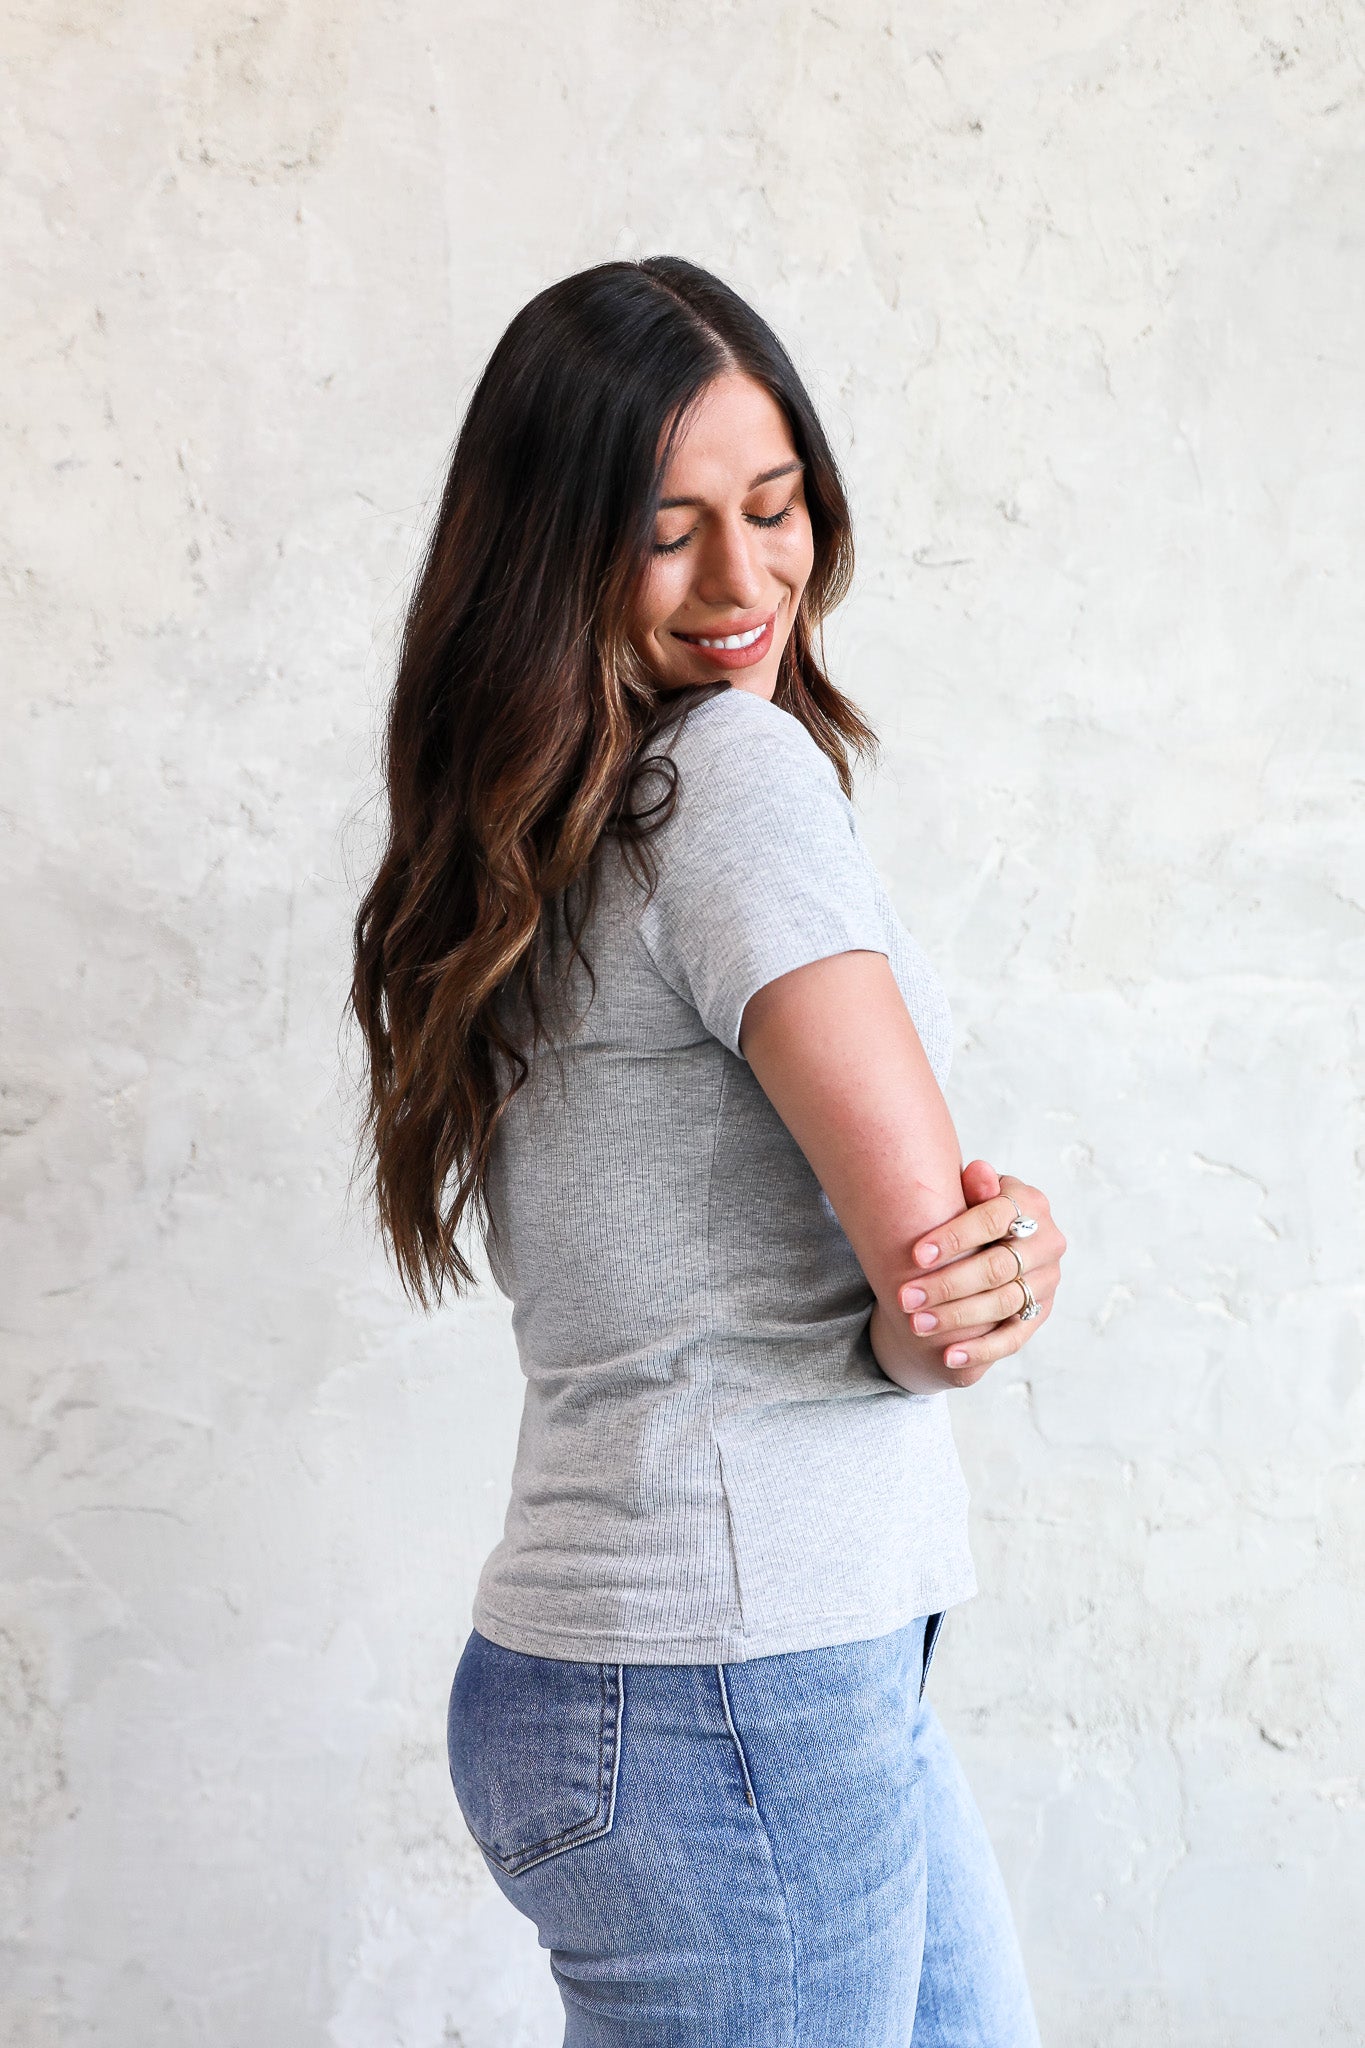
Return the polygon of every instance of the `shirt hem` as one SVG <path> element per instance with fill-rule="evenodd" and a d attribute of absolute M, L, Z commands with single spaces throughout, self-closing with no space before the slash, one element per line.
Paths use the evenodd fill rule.
<path fill-rule="evenodd" d="M 525 1654 L 566 1661 L 653 1665 L 736 1663 L 876 1638 L 889 1634 L 923 1615 L 940 1612 L 975 1597 L 979 1587 L 973 1570 L 948 1579 L 922 1581 L 914 1598 L 895 1607 L 815 1616 L 748 1632 L 738 1627 L 647 1636 L 625 1631 L 546 1627 L 501 1616 L 480 1600 L 475 1603 L 472 1626 L 488 1640 L 502 1647 Z"/>

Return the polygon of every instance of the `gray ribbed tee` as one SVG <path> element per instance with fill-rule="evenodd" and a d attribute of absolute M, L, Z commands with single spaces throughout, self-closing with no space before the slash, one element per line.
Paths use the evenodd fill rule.
<path fill-rule="evenodd" d="M 797 718 L 751 693 L 733 688 L 693 705 L 680 730 L 654 747 L 671 752 L 681 778 L 673 817 L 650 839 L 660 878 L 650 903 L 613 838 L 599 847 L 599 895 L 583 941 L 597 978 L 595 996 L 576 965 L 570 1015 L 499 1123 L 489 1179 L 491 1273 L 509 1299 L 526 1388 L 505 1533 L 483 1567 L 473 1622 L 493 1642 L 541 1656 L 637 1663 L 726 1662 L 876 1636 L 973 1595 L 966 1490 L 951 1436 L 946 1395 L 908 1394 L 880 1373 L 865 1331 L 875 1297 L 815 1175 L 738 1050 L 742 1010 L 755 990 L 794 967 L 853 948 L 886 953 L 939 1082 L 949 1070 L 952 1022 L 941 982 L 899 918 L 865 849 L 832 765 Z"/>

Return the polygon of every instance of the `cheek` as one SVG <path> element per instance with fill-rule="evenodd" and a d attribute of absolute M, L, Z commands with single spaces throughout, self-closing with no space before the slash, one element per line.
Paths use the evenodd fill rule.
<path fill-rule="evenodd" d="M 809 578 L 814 560 L 813 532 L 807 516 L 792 532 L 782 534 L 782 545 L 773 558 L 773 567 L 795 592 L 799 593 Z"/>
<path fill-rule="evenodd" d="M 655 558 L 646 571 L 635 608 L 636 636 L 643 638 L 662 625 L 677 611 L 685 593 L 685 574 L 667 558 Z"/>

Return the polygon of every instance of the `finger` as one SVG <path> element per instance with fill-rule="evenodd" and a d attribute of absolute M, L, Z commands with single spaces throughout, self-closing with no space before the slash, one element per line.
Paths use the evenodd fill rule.
<path fill-rule="evenodd" d="M 945 1346 L 985 1335 L 1002 1324 L 1020 1322 L 1023 1305 L 1019 1283 L 1015 1281 L 998 1290 L 974 1296 L 940 1308 L 935 1313 L 935 1329 L 923 1330 L 916 1316 L 909 1318 L 915 1334 Z M 1028 1282 L 1039 1312 L 1024 1324 L 1026 1338 L 1035 1335 L 1050 1312 L 1054 1302 L 1059 1274 L 1056 1269 L 1043 1268 L 1030 1273 Z"/>
<path fill-rule="evenodd" d="M 1001 1179 L 993 1167 L 985 1160 L 977 1159 L 970 1162 L 962 1169 L 961 1178 L 962 1193 L 967 1206 L 973 1206 L 998 1196 L 1002 1191 Z"/>
<path fill-rule="evenodd" d="M 947 1223 L 928 1232 L 912 1246 L 912 1257 L 917 1266 L 923 1267 L 941 1263 L 963 1252 L 1004 1237 L 1008 1224 L 1016 1216 L 1013 1204 L 1004 1193 L 991 1200 L 968 1209 Z"/>
<path fill-rule="evenodd" d="M 945 1348 L 983 1336 L 1004 1324 L 1023 1322 L 1028 1336 L 1034 1335 L 1051 1310 L 1052 1300 L 1040 1290 L 1034 1294 L 1036 1313 L 1025 1320 L 1022 1313 L 1024 1306 L 1017 1283 L 993 1294 L 982 1295 L 937 1312 L 932 1330 L 922 1328 L 917 1318 L 927 1312 L 919 1312 L 909 1320 L 915 1335 Z"/>
<path fill-rule="evenodd" d="M 1020 1272 L 1030 1270 L 1031 1259 L 1037 1260 L 1037 1239 L 1021 1241 L 1017 1248 L 1013 1241 L 991 1244 L 970 1257 L 964 1257 L 942 1269 L 914 1275 L 902 1284 L 898 1297 L 902 1311 L 909 1313 L 917 1309 L 934 1309 L 941 1303 L 987 1292 L 1019 1277 Z"/>
<path fill-rule="evenodd" d="M 1041 1318 L 1022 1324 L 1016 1318 L 1000 1324 L 991 1332 L 981 1337 L 954 1343 L 943 1355 L 944 1363 L 955 1371 L 971 1370 L 991 1364 L 1020 1350 L 1037 1328 Z"/>
<path fill-rule="evenodd" d="M 1040 1219 L 1051 1212 L 1047 1196 L 1042 1190 L 1007 1173 L 1000 1176 L 1001 1193 L 1014 1197 L 1024 1214 Z"/>
<path fill-rule="evenodd" d="M 913 1312 L 910 1317 L 911 1326 L 918 1335 L 946 1334 L 970 1328 L 997 1324 L 1018 1315 L 1028 1302 L 1020 1279 L 1014 1278 L 1003 1286 L 985 1293 L 974 1294 L 960 1301 L 943 1304 L 932 1310 L 924 1309 Z"/>

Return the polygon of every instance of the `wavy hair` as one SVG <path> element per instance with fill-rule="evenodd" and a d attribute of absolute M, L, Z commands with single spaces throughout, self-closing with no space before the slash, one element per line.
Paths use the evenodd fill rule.
<path fill-rule="evenodd" d="M 359 1160 L 372 1181 L 381 1230 L 409 1297 L 428 1308 L 476 1279 L 457 1239 L 471 1202 L 486 1231 L 489 1157 L 499 1116 L 530 1071 L 524 1036 L 509 1029 L 509 1005 L 531 1020 L 530 1052 L 551 1034 L 546 994 L 577 957 L 594 899 L 593 852 L 611 834 L 649 886 L 657 879 L 646 842 L 674 807 L 677 769 L 649 744 L 724 682 L 680 691 L 655 680 L 630 643 L 630 604 L 650 560 L 656 510 L 669 455 L 706 385 L 735 369 L 763 384 L 785 413 L 804 472 L 815 560 L 780 666 L 774 701 L 804 724 L 852 794 L 848 751 L 876 752 L 876 733 L 824 674 L 819 628 L 852 577 L 851 523 L 840 472 L 801 378 L 771 328 L 721 279 L 677 257 L 603 263 L 549 286 L 517 313 L 494 350 L 467 409 L 405 621 L 384 739 L 387 843 L 354 920 L 354 967 L 348 1005 L 362 1031 L 368 1078 Z M 636 782 L 645 768 L 661 770 L 664 796 L 636 810 Z M 561 924 L 569 958 L 559 966 Z"/>

